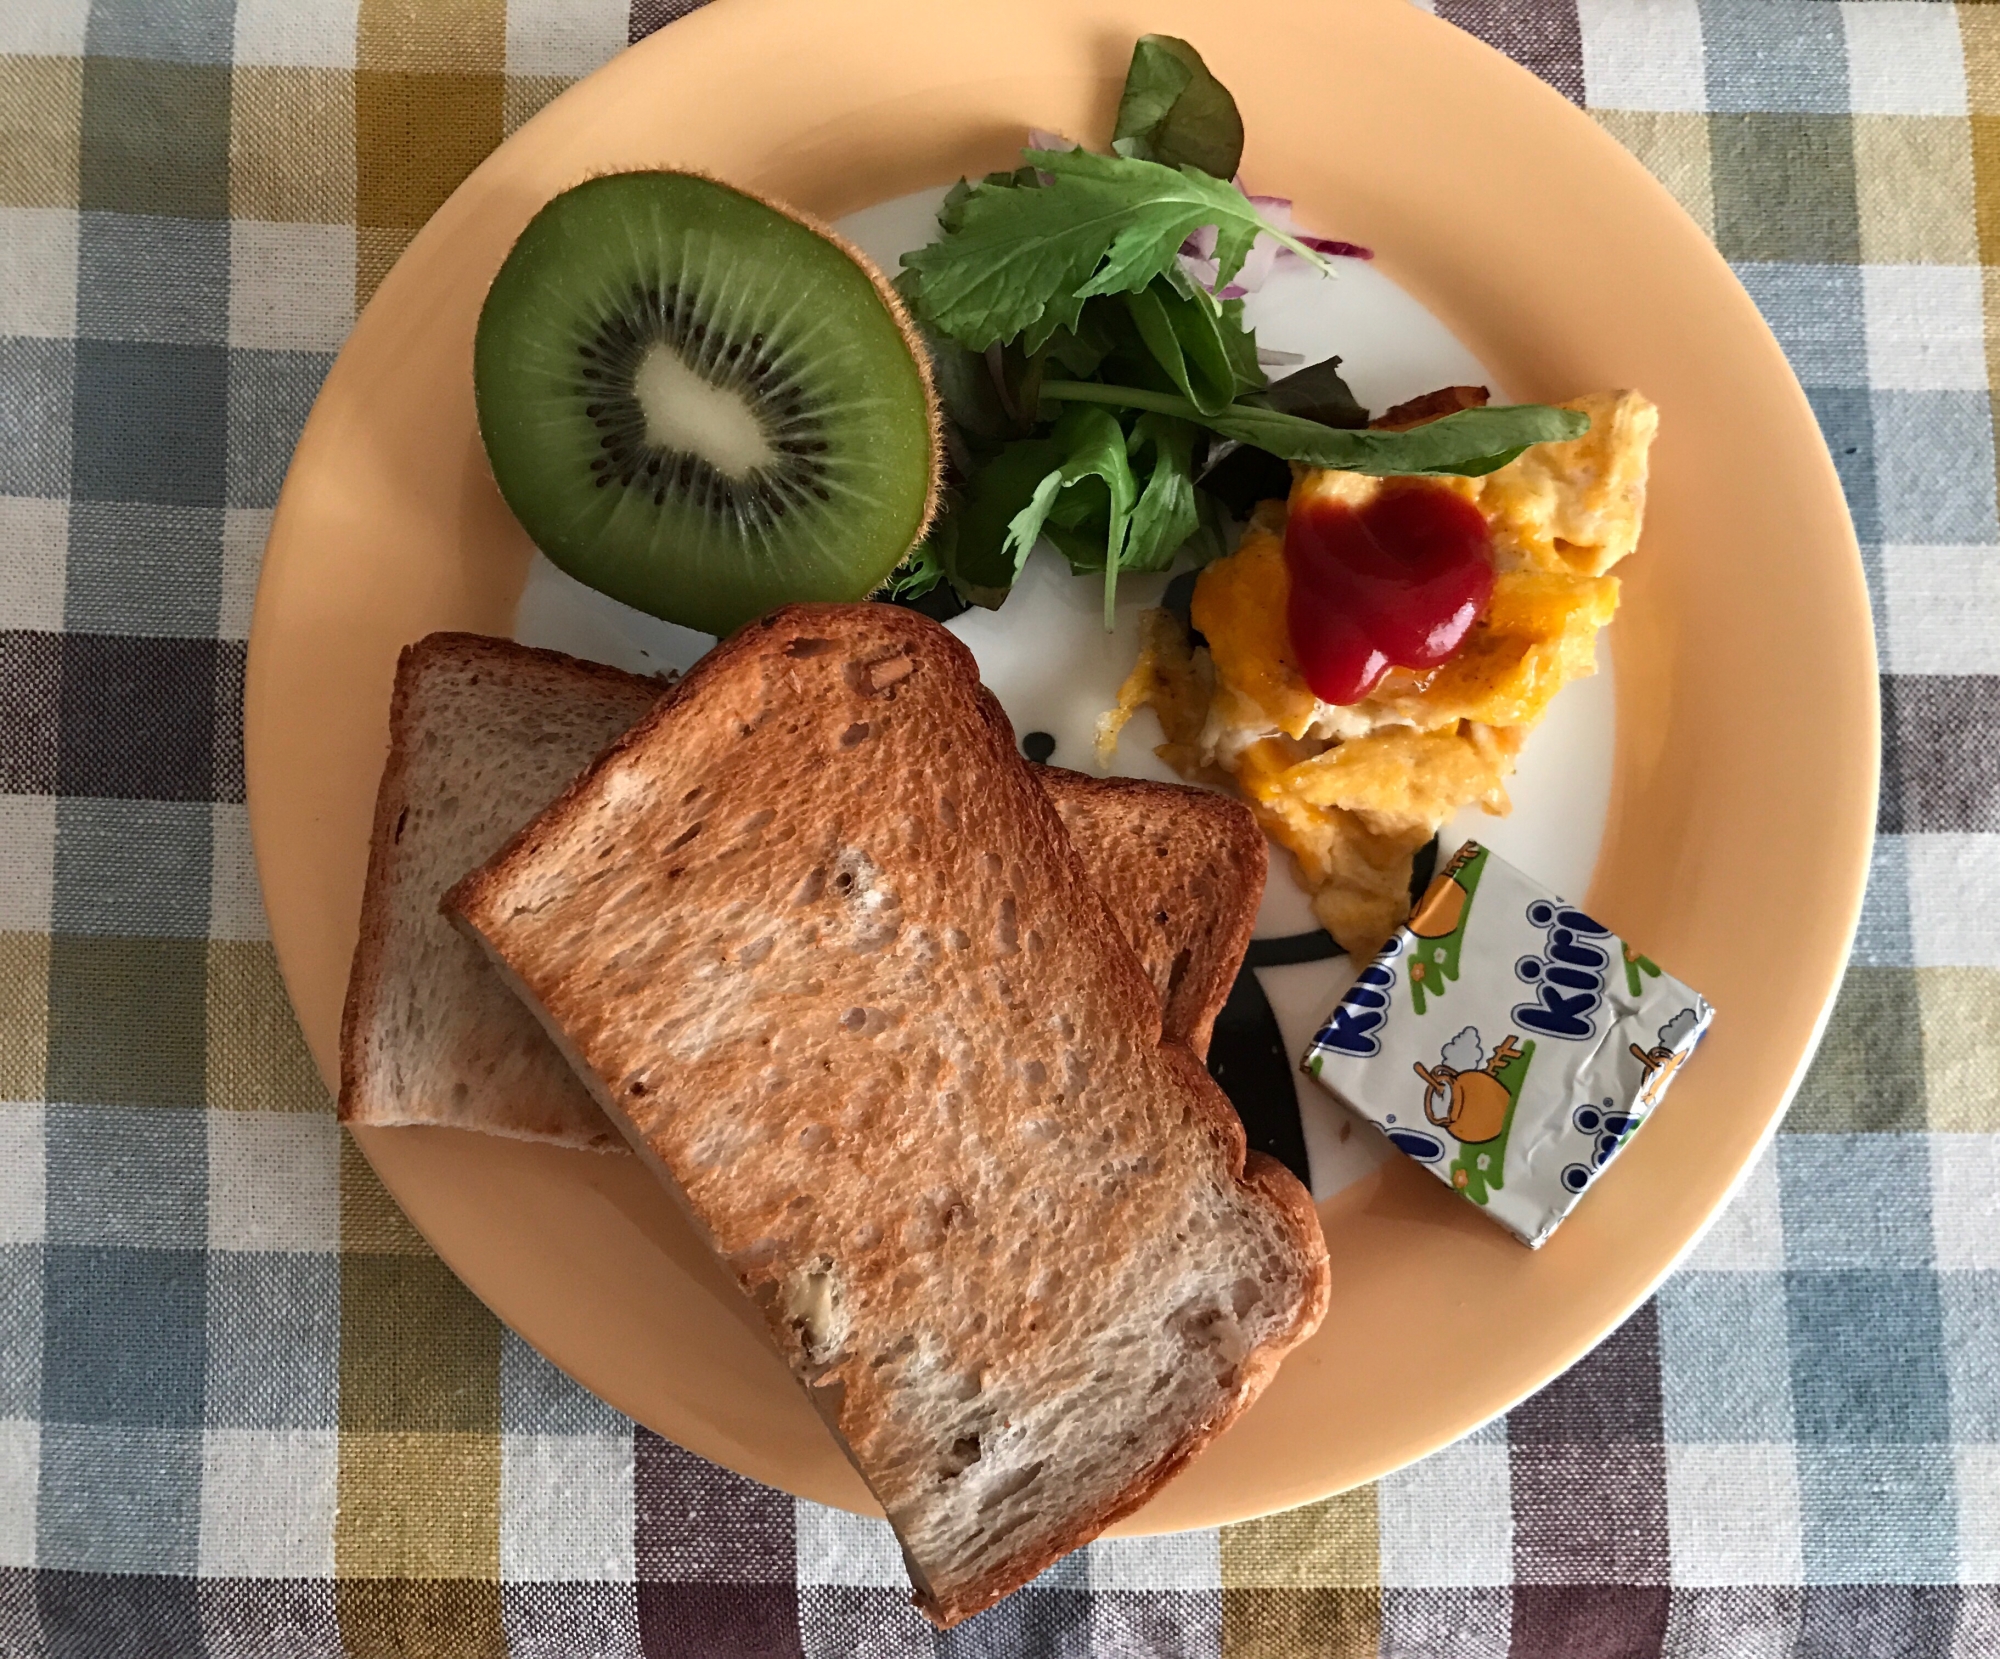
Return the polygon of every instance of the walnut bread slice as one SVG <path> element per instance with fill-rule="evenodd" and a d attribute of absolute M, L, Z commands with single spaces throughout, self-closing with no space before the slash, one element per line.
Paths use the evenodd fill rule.
<path fill-rule="evenodd" d="M 1034 773 L 1052 799 L 1090 878 L 1140 960 L 1162 1004 L 1164 1033 L 1205 1057 L 1216 1018 L 1229 995 L 1252 934 L 1267 874 L 1269 845 L 1247 806 L 1226 796 L 1185 786 L 1121 778 L 1100 778 L 1046 765 Z"/>
<path fill-rule="evenodd" d="M 385 1126 L 440 1125 L 593 1150 L 624 1152 L 625 1145 L 536 1022 L 436 907 L 443 891 L 498 849 L 659 698 L 666 682 L 479 635 L 437 632 L 404 649 L 399 660 L 390 716 L 390 751 L 378 792 L 360 931 L 343 1014 L 339 1116 L 351 1124 Z"/>
<path fill-rule="evenodd" d="M 1307 1193 L 1272 1159 L 1248 1160 L 1240 1121 L 1187 1047 L 1162 1040 L 1160 1003 L 964 647 L 936 623 L 887 605 L 791 606 L 747 627 L 715 651 L 502 854 L 447 895 L 446 905 L 486 948 L 761 1307 L 775 1342 L 883 1506 L 900 1537 L 922 1609 L 947 1627 L 991 1604 L 1149 1497 L 1246 1407 L 1326 1308 L 1326 1248 Z"/>
<path fill-rule="evenodd" d="M 493 854 L 659 699 L 665 682 L 481 634 L 435 634 L 406 649 L 399 661 L 363 911 L 343 1030 L 341 1112 L 355 1125 L 452 1127 L 624 1157 L 632 1151 L 521 1003 L 496 977 L 480 949 L 451 928 L 437 910 L 443 891 Z M 1247 807 L 1211 792 L 1038 767 L 1034 774 L 1050 792 L 1097 889 L 1122 893 L 1117 917 L 1161 999 L 1169 1032 L 1204 1054 L 1214 1016 L 1229 992 L 1257 909 L 1266 870 L 1266 845 Z"/>

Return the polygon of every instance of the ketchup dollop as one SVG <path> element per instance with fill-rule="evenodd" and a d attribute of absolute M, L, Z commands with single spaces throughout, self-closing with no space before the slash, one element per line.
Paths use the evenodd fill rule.
<path fill-rule="evenodd" d="M 1440 665 L 1456 653 L 1491 596 L 1494 578 L 1487 521 L 1473 504 L 1447 489 L 1411 486 L 1387 488 L 1360 508 L 1321 499 L 1297 504 L 1287 520 L 1284 551 L 1290 580 L 1287 619 L 1292 648 L 1313 695 L 1331 705 L 1351 704 L 1370 694 L 1392 666 L 1422 670 Z"/>

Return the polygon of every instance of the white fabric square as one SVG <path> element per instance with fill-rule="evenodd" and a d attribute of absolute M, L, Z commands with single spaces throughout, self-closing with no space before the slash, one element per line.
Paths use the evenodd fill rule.
<path fill-rule="evenodd" d="M 208 1243 L 212 1249 L 283 1252 L 333 1252 L 339 1249 L 338 1177 L 339 1129 L 333 1114 L 220 1111 L 208 1114 Z"/>
<path fill-rule="evenodd" d="M 510 74 L 580 77 L 593 72 L 628 45 L 629 7 L 627 0 L 512 0 L 507 9 L 507 68 Z"/>
<path fill-rule="evenodd" d="M 2000 967 L 2000 931 L 1991 920 L 2000 914 L 2000 837 L 1975 833 L 1927 833 L 1900 836 L 1908 868 L 1913 964 L 1920 967 Z"/>
<path fill-rule="evenodd" d="M 1459 1442 L 1383 1478 L 1377 1488 L 1381 1583 L 1385 1587 L 1504 1586 L 1512 1581 L 1511 1481 L 1508 1450 L 1504 1444 Z"/>
<path fill-rule="evenodd" d="M 1129 1591 L 1138 1592 L 1219 1590 L 1221 1583 L 1219 1531 L 1205 1530 L 1144 1537 L 1098 1539 L 1087 1548 L 1088 1581 L 1093 1591 Z"/>
<path fill-rule="evenodd" d="M 1863 266 L 1864 293 L 1869 376 L 1872 387 L 1882 390 L 1985 390 L 1987 382 L 1981 269 L 1971 266 L 1929 265 Z"/>
<path fill-rule="evenodd" d="M 80 56 L 84 53 L 90 0 L 10 0 L 0 8 L 0 55 Z"/>
<path fill-rule="evenodd" d="M 1671 1444 L 1666 1445 L 1668 1513 L 1673 1582 L 1684 1587 L 1799 1583 L 1802 1571 L 1799 1488 L 1793 1449 L 1787 1444 Z"/>
<path fill-rule="evenodd" d="M 264 911 L 247 822 L 247 809 L 242 803 L 216 803 L 212 805 L 211 900 L 210 937 L 233 941 L 261 941 L 269 938 L 268 920 Z"/>
<path fill-rule="evenodd" d="M 224 515 L 218 637 L 229 639 L 248 640 L 258 579 L 273 516 L 272 509 L 226 509 Z"/>
<path fill-rule="evenodd" d="M 887 1522 L 801 1500 L 795 1500 L 795 1545 L 797 1582 L 802 1586 L 843 1586 L 908 1590 L 909 1582 L 899 1547 Z"/>
<path fill-rule="evenodd" d="M 231 225 L 231 252 L 229 336 L 232 347 L 278 350 L 336 351 L 353 326 L 357 234 L 351 225 L 235 221 Z"/>
<path fill-rule="evenodd" d="M 50 928 L 53 887 L 53 865 L 56 836 L 56 799 L 51 796 L 0 795 L 0 932 L 47 933 Z"/>
<path fill-rule="evenodd" d="M 40 1243 L 46 1234 L 45 1107 L 38 1103 L 0 1103 L 0 1246 Z"/>
<path fill-rule="evenodd" d="M 1936 1267 L 1940 1270 L 2000 1270 L 2000 1135 L 1956 1133 L 1930 1135 L 1931 1195 Z"/>
<path fill-rule="evenodd" d="M 0 335 L 67 339 L 75 334 L 77 310 L 78 213 L 72 209 L 9 207 L 0 209 Z"/>
<path fill-rule="evenodd" d="M 234 62 L 241 65 L 312 67 L 338 69 L 354 69 L 360 0 L 317 0 L 306 6 L 295 0 L 235 0 Z"/>
<path fill-rule="evenodd" d="M 1956 1447 L 1957 1529 L 1960 1581 L 1966 1584 L 1990 1584 L 2000 1581 L 2000 1446 L 1989 1444 L 1967 1444 Z"/>
<path fill-rule="evenodd" d="M 1858 114 L 1962 116 L 1967 110 L 1963 57 L 1956 9 L 1926 0 L 1851 0 L 1840 7 L 1845 27 L 1850 107 Z"/>
<path fill-rule="evenodd" d="M 1706 108 L 1703 38 L 1698 0 L 1578 0 L 1586 96 L 1596 109 L 1652 111 L 1699 111 Z"/>
<path fill-rule="evenodd" d="M 502 1579 L 512 1581 L 634 1582 L 636 1578 L 632 1516 L 634 1478 L 632 1441 L 629 1435 L 618 1437 L 505 1435 L 502 1442 L 500 1553 Z"/>
<path fill-rule="evenodd" d="M 1885 665 L 1889 672 L 1911 674 L 2000 674 L 2000 547 L 1981 545 L 1910 546 L 1892 545 L 1883 547 L 1880 558 L 1886 614 Z"/>
<path fill-rule="evenodd" d="M 199 1571 L 203 1577 L 323 1578 L 333 1575 L 338 1462 L 338 1431 L 210 1429 L 203 1436 Z"/>
<path fill-rule="evenodd" d="M 38 1421 L 22 1419 L 0 1420 L 0 1568 L 32 1568 L 37 1565 L 36 1548 L 40 1458 Z"/>
<path fill-rule="evenodd" d="M 68 502 L 51 498 L 0 496 L 0 546 L 6 553 L 0 560 L 0 628 L 60 633 L 64 621 L 68 528 Z"/>
<path fill-rule="evenodd" d="M 1739 1187 L 1680 1265 L 1690 1271 L 1763 1272 L 1783 1271 L 1786 1263 L 1775 1148 L 1770 1142 L 1747 1169 Z"/>
<path fill-rule="evenodd" d="M 1513 1641 L 1513 1595 L 1484 1588 L 1439 1591 L 1391 1592 L 1380 1597 L 1381 1625 L 1378 1652 L 1385 1659 L 1541 1659 L 1540 1654 L 1521 1654 Z M 1293 1647 L 1286 1650 L 1295 1653 L 1311 1650 Z M 1728 1659 L 1743 1659 L 1733 1653 Z"/>

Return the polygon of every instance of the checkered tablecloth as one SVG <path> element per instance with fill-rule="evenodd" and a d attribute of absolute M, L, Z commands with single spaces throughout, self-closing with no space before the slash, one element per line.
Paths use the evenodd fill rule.
<path fill-rule="evenodd" d="M 1440 8 L 1588 106 L 1710 229 L 1792 354 L 1842 473 L 1866 555 L 1886 678 L 1883 831 L 1858 951 L 1821 1055 L 1772 1153 L 1687 1267 L 1588 1361 L 1504 1421 L 1369 1489 L 1222 1532 L 1094 1546 L 947 1639 L 917 1621 L 886 1530 L 720 1473 L 609 1411 L 504 1332 L 420 1243 L 338 1131 L 285 1005 L 256 895 L 243 808 L 239 698 L 255 569 L 292 439 L 355 313 L 406 241 L 472 165 L 561 87 L 686 7 L 667 0 L 0 0 L 0 1659 L 229 1659 L 929 1655 L 1620 1659 L 2000 1655 L 2000 545 L 1991 392 L 2000 359 L 2000 6 L 1810 0 L 1439 0 Z"/>

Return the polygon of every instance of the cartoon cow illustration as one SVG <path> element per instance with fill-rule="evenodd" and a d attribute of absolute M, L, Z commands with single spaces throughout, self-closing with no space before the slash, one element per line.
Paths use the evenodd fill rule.
<path fill-rule="evenodd" d="M 1639 1061 L 1644 1073 L 1638 1097 L 1643 1109 L 1650 1110 L 1662 1095 L 1674 1074 L 1692 1051 L 1692 1046 L 1679 1047 L 1700 1021 L 1696 1010 L 1689 1008 L 1681 1011 L 1659 1029 L 1657 1045 L 1650 1050 L 1643 1049 L 1636 1043 L 1629 1045 L 1629 1052 Z"/>
<path fill-rule="evenodd" d="M 1519 1053 L 1515 1036 L 1510 1033 L 1489 1058 L 1476 1028 L 1468 1026 L 1444 1046 L 1438 1067 L 1428 1068 L 1418 1061 L 1413 1068 L 1426 1085 L 1424 1112 L 1430 1123 L 1447 1130 L 1461 1143 L 1476 1144 L 1495 1140 L 1505 1129 L 1512 1096 L 1497 1074 Z"/>

